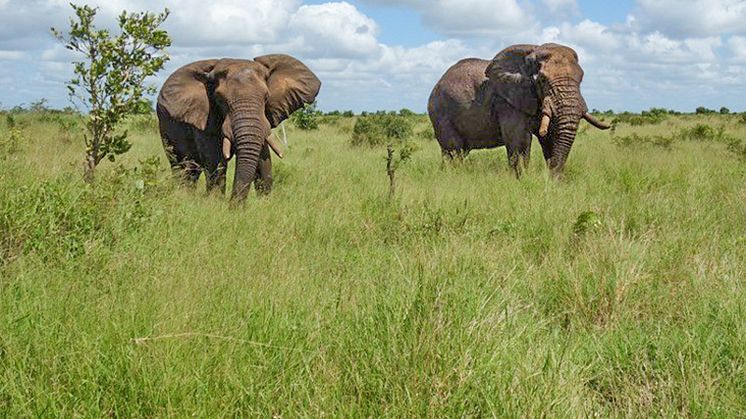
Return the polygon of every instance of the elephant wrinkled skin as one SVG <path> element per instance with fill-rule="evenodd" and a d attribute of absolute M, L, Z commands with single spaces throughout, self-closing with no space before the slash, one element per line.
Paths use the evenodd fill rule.
<path fill-rule="evenodd" d="M 598 128 L 607 130 L 609 126 L 597 120 L 587 112 L 587 106 L 580 92 L 583 70 L 579 65 L 577 53 L 570 48 L 557 44 L 515 45 L 502 50 L 492 61 L 477 59 L 463 59 L 450 68 L 435 86 L 429 99 L 428 112 L 444 156 L 451 158 L 466 156 L 470 150 L 506 146 L 509 160 L 518 177 L 528 163 L 531 144 L 531 133 L 538 137 L 547 163 L 555 175 L 561 174 L 575 138 L 579 121 L 585 119 Z"/>
<path fill-rule="evenodd" d="M 157 108 L 161 138 L 172 168 L 182 173 L 188 182 L 194 183 L 204 170 L 208 191 L 218 188 L 224 194 L 227 161 L 235 155 L 236 163 L 232 200 L 241 201 L 246 198 L 251 182 L 254 181 L 258 192 L 269 192 L 272 182 L 270 148 L 281 156 L 279 148 L 271 137 L 271 130 L 305 104 L 313 102 L 320 89 L 321 82 L 303 63 L 288 55 L 267 55 L 250 60 L 234 59 L 215 59 L 194 62 L 178 69 L 167 79 L 159 94 Z"/>

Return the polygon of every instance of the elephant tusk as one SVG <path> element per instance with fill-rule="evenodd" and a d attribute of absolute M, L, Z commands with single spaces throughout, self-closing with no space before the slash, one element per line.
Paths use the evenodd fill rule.
<path fill-rule="evenodd" d="M 232 145 L 230 140 L 226 137 L 225 136 L 223 140 L 222 149 L 223 155 L 226 161 L 230 160 L 232 156 Z"/>
<path fill-rule="evenodd" d="M 611 125 L 608 124 L 597 119 L 592 115 L 590 113 L 586 112 L 583 117 L 584 119 L 597 128 L 602 130 L 606 130 L 611 128 Z"/>
<path fill-rule="evenodd" d="M 539 132 L 540 137 L 544 137 L 547 135 L 550 123 L 550 116 L 546 114 L 543 114 L 540 127 Z"/>
<path fill-rule="evenodd" d="M 269 146 L 278 157 L 282 159 L 284 157 L 283 155 L 282 148 L 277 144 L 275 139 L 274 134 L 271 134 L 267 137 L 266 141 Z"/>

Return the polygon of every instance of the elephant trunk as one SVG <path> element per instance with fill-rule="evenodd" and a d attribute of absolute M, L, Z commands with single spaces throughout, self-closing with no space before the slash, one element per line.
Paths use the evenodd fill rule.
<path fill-rule="evenodd" d="M 552 111 L 551 134 L 553 145 L 551 158 L 549 163 L 552 173 L 557 176 L 561 175 L 568 156 L 575 139 L 579 122 L 586 112 L 585 103 L 580 93 L 579 83 L 569 78 L 561 81 L 550 84 L 549 94 L 551 98 Z"/>
<path fill-rule="evenodd" d="M 578 120 L 571 116 L 563 116 L 559 117 L 556 126 L 556 133 L 553 143 L 552 154 L 549 166 L 553 174 L 556 176 L 560 175 L 562 172 L 571 148 L 574 142 L 577 132 Z"/>
<path fill-rule="evenodd" d="M 233 137 L 235 141 L 235 155 L 236 161 L 235 174 L 232 195 L 231 199 L 238 202 L 245 200 L 256 173 L 260 152 L 267 136 L 268 127 L 265 127 L 263 102 L 258 100 L 247 100 L 234 101 L 228 104 L 232 125 Z"/>

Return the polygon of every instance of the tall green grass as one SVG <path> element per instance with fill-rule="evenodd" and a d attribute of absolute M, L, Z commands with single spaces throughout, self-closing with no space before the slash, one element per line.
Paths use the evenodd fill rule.
<path fill-rule="evenodd" d="M 572 151 L 564 180 L 551 180 L 536 142 L 530 171 L 517 181 L 506 161 L 504 149 L 473 152 L 462 164 L 444 165 L 424 118 L 414 118 L 419 150 L 398 173 L 397 197 L 388 200 L 384 148 L 350 146 L 353 118 L 332 118 L 315 131 L 289 130 L 290 147 L 284 160 L 275 160 L 275 190 L 266 198 L 251 197 L 242 209 L 231 209 L 225 199 L 179 187 L 171 182 L 154 124 L 145 117 L 131 123 L 133 150 L 113 164 L 103 163 L 98 184 L 90 188 L 81 181 L 83 155 L 76 127 L 30 115 L 17 116 L 22 142 L 0 161 L 0 412 L 8 416 L 380 416 L 742 416 L 746 410 L 746 163 L 724 142 L 686 138 L 674 134 L 701 124 L 722 127 L 731 138 L 746 139 L 746 127 L 734 116 L 672 116 L 653 125 L 619 125 L 614 135 L 584 128 Z M 642 138 L 673 137 L 668 146 L 617 140 L 634 133 Z M 0 142 L 10 131 L 0 117 Z"/>

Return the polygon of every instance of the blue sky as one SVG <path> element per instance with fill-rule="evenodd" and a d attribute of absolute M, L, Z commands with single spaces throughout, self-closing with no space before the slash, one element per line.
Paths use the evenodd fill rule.
<path fill-rule="evenodd" d="M 300 58 L 319 75 L 323 83 L 318 105 L 325 110 L 340 109 L 367 110 L 408 108 L 423 112 L 433 85 L 448 67 L 463 57 L 491 58 L 502 48 L 515 43 L 558 42 L 576 48 L 586 75 L 582 88 L 590 108 L 640 111 L 654 106 L 689 111 L 700 105 L 716 108 L 723 106 L 744 112 L 746 106 L 746 0 L 633 0 L 611 1 L 571 0 L 350 0 L 344 1 L 284 0 L 88 0 L 100 7 L 101 25 L 110 25 L 119 11 L 172 9 L 166 27 L 174 40 L 168 67 L 152 81 L 157 86 L 178 66 L 198 59 L 227 56 L 249 58 L 268 53 L 287 53 Z M 70 60 L 75 58 L 49 36 L 49 26 L 65 27 L 70 10 L 66 0 L 0 0 L 0 102 L 5 108 L 45 98 L 56 107 L 68 105 L 64 83 L 70 76 Z"/>

